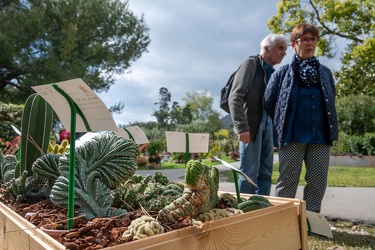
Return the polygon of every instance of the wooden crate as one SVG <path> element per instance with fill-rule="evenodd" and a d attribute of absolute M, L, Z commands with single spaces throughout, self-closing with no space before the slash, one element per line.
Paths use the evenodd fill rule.
<path fill-rule="evenodd" d="M 274 206 L 267 208 L 211 222 L 204 223 L 202 227 L 188 227 L 140 240 L 134 241 L 112 247 L 104 248 L 107 250 L 113 250 L 124 249 L 125 246 L 127 250 L 145 249 L 166 250 L 185 249 L 189 250 L 196 249 L 274 249 L 285 250 L 300 249 L 307 249 L 307 234 L 305 202 L 297 199 L 292 199 L 273 197 L 267 197 Z M 62 245 L 24 219 L 4 205 L 0 203 L 0 249 L 66 249 Z M 247 198 L 252 195 L 241 195 Z"/>
<path fill-rule="evenodd" d="M 19 250 L 28 249 L 32 250 L 51 249 L 67 249 L 57 241 L 23 218 L 8 207 L 0 202 L 0 249 L 13 250 Z"/>

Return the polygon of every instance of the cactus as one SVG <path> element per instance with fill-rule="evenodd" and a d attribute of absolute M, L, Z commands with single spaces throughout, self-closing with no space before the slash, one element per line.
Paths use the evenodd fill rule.
<path fill-rule="evenodd" d="M 61 155 L 57 154 L 46 154 L 36 159 L 32 166 L 32 171 L 39 176 L 43 178 L 45 178 L 51 181 L 52 184 L 60 175 L 60 172 L 58 168 L 59 158 L 60 160 Z"/>
<path fill-rule="evenodd" d="M 185 179 L 186 185 L 182 196 L 178 198 L 158 212 L 158 220 L 164 223 L 171 223 L 188 217 L 193 218 L 199 214 L 206 212 L 215 207 L 219 199 L 217 193 L 218 191 L 219 175 L 217 168 L 206 165 L 196 160 L 192 160 L 187 163 L 185 174 Z"/>
<path fill-rule="evenodd" d="M 169 204 L 174 200 L 182 195 L 183 191 L 181 187 L 174 183 L 168 181 L 168 178 L 161 173 L 157 171 L 153 179 L 150 174 L 144 177 L 139 175 L 135 175 L 123 185 L 114 191 L 114 206 L 118 208 L 138 209 L 141 205 L 145 209 L 150 211 L 158 211 L 164 207 Z M 160 183 L 161 179 L 165 185 Z"/>
<path fill-rule="evenodd" d="M 81 214 L 85 214 L 86 219 L 91 219 L 95 217 L 105 217 L 117 215 L 126 212 L 120 209 L 111 210 L 113 196 L 110 190 L 118 187 L 133 176 L 137 167 L 136 160 L 140 152 L 137 144 L 132 140 L 117 136 L 113 134 L 103 134 L 93 138 L 76 149 L 75 182 L 74 202 Z M 68 203 L 68 190 L 69 152 L 60 157 L 58 166 L 60 175 L 56 180 L 52 188 L 50 199 L 57 205 L 63 207 L 67 207 Z"/>
<path fill-rule="evenodd" d="M 244 213 L 249 212 L 260 209 L 266 208 L 272 206 L 272 204 L 267 200 L 263 200 L 267 198 L 265 198 L 263 199 L 258 197 L 254 199 L 254 197 L 252 200 L 250 196 L 250 199 L 247 201 L 238 204 L 238 209 L 242 210 Z"/>
<path fill-rule="evenodd" d="M 61 142 L 60 146 L 59 144 L 56 144 L 52 145 L 51 141 L 48 146 L 48 153 L 57 154 L 63 154 L 68 151 L 69 148 L 67 146 L 69 145 L 69 141 L 65 139 Z"/>
<path fill-rule="evenodd" d="M 16 166 L 17 164 L 17 158 L 13 155 L 4 155 L 6 156 L 0 157 L 0 183 L 4 183 L 8 182 L 12 179 L 14 178 Z"/>
<path fill-rule="evenodd" d="M 232 208 L 220 209 L 214 208 L 207 212 L 199 214 L 196 218 L 196 220 L 198 220 L 204 223 L 205 222 L 212 221 L 240 214 L 244 213 L 243 212 L 242 210 Z"/>
<path fill-rule="evenodd" d="M 28 176 L 28 172 L 25 170 L 20 177 L 16 178 L 12 178 L 9 182 L 2 184 L 4 196 L 4 199 L 9 200 L 15 201 L 23 203 L 33 203 L 47 198 L 49 194 L 49 188 L 45 185 L 46 179 L 38 178 L 34 176 Z"/>
<path fill-rule="evenodd" d="M 156 235 L 161 234 L 165 231 L 163 226 L 159 224 L 157 220 L 151 217 L 147 216 L 143 216 L 141 217 L 136 219 L 131 222 L 131 225 L 127 228 L 129 229 L 125 231 L 122 236 L 124 237 L 128 237 L 133 236 L 133 239 L 141 239 Z"/>
<path fill-rule="evenodd" d="M 22 117 L 21 133 L 21 163 L 19 171 L 16 171 L 15 176 L 16 178 L 21 176 L 26 169 L 28 176 L 32 176 L 32 166 L 33 162 L 47 151 L 52 127 L 53 115 L 53 109 L 41 96 L 35 93 L 30 96 L 26 101 Z"/>

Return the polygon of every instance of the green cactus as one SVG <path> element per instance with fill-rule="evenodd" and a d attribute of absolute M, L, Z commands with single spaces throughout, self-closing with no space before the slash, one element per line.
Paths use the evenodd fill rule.
<path fill-rule="evenodd" d="M 0 158 L 0 183 L 4 183 L 8 182 L 12 179 L 13 179 L 15 175 L 15 171 L 17 163 L 17 159 L 16 156 L 12 155 L 6 155 Z"/>
<path fill-rule="evenodd" d="M 177 198 L 181 196 L 183 189 L 174 183 L 169 183 L 169 182 L 166 176 L 159 172 L 157 175 L 156 172 L 153 179 L 150 174 L 144 177 L 138 176 L 129 180 L 123 185 L 114 191 L 114 206 L 118 208 L 137 209 L 141 206 L 145 209 L 151 211 L 158 211 Z M 157 181 L 164 180 L 163 183 L 166 182 L 166 186 Z M 134 179 L 137 181 L 136 183 Z"/>
<path fill-rule="evenodd" d="M 131 178 L 137 169 L 136 160 L 140 152 L 137 144 L 132 140 L 117 136 L 113 134 L 103 134 L 93 138 L 81 146 L 76 148 L 76 153 L 74 202 L 81 214 L 85 214 L 86 219 L 91 219 L 95 217 L 103 217 L 114 216 L 126 212 L 120 209 L 112 210 L 112 203 L 114 198 L 110 189 L 115 189 L 127 180 Z M 64 207 L 68 207 L 68 190 L 69 152 L 60 156 L 58 168 L 61 174 L 56 180 L 52 188 L 50 199 L 57 205 Z"/>
<path fill-rule="evenodd" d="M 21 176 L 17 178 L 12 178 L 9 182 L 2 184 L 4 196 L 4 199 L 9 200 L 15 201 L 23 203 L 29 203 L 31 204 L 41 200 L 46 199 L 49 195 L 49 188 L 43 184 L 47 181 L 45 179 L 34 177 L 36 176 L 28 176 L 26 169 Z"/>
<path fill-rule="evenodd" d="M 158 220 L 164 223 L 169 223 L 189 217 L 194 218 L 199 214 L 206 212 L 215 207 L 219 199 L 218 196 L 219 173 L 217 168 L 206 165 L 196 160 L 192 160 L 187 163 L 185 173 L 185 179 L 186 185 L 182 196 L 178 198 L 158 212 Z"/>
<path fill-rule="evenodd" d="M 15 174 L 16 178 L 21 176 L 26 169 L 28 176 L 32 176 L 32 165 L 34 161 L 42 155 L 47 152 L 52 127 L 53 115 L 53 109 L 41 96 L 35 93 L 30 96 L 26 101 L 22 117 L 21 133 L 21 162 L 20 169 Z"/>
<path fill-rule="evenodd" d="M 249 212 L 260 209 L 265 208 L 272 206 L 270 203 L 262 200 L 258 200 L 252 199 L 238 204 L 238 209 L 242 210 L 244 213 Z"/>
<path fill-rule="evenodd" d="M 61 156 L 62 155 L 56 154 L 46 154 L 36 159 L 32 166 L 32 171 L 39 176 L 50 180 L 53 182 L 60 176 L 60 173 L 58 168 L 59 160 Z"/>

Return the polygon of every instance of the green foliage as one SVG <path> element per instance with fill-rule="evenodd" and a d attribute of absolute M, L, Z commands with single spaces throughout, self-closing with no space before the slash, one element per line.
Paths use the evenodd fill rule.
<path fill-rule="evenodd" d="M 222 151 L 220 146 L 221 145 L 217 144 L 212 147 L 211 148 L 209 152 L 209 156 L 211 157 L 216 156 L 220 158 L 221 156 L 221 151 Z"/>
<path fill-rule="evenodd" d="M 0 7 L 0 50 L 2 54 L 0 60 L 1 69 L 0 100 L 5 101 L 23 102 L 32 91 L 31 86 L 52 83 L 79 77 L 89 84 L 92 89 L 99 92 L 108 90 L 114 82 L 114 76 L 123 73 L 130 67 L 131 63 L 141 57 L 150 42 L 148 33 L 149 29 L 146 24 L 143 16 L 137 17 L 129 8 L 128 1 L 114 0 L 47 0 L 45 1 L 3 1 Z"/>
<path fill-rule="evenodd" d="M 165 130 L 167 130 L 169 125 L 170 115 L 170 109 L 169 104 L 171 101 L 171 95 L 167 88 L 163 87 L 159 89 L 159 101 L 155 103 L 159 108 L 158 110 L 154 110 L 152 116 L 155 116 L 157 120 L 159 127 Z"/>
<path fill-rule="evenodd" d="M 369 132 L 375 132 L 375 100 L 373 97 L 365 95 L 347 95 L 349 96 L 341 97 L 337 98 L 336 102 L 336 106 L 338 119 L 338 123 L 339 131 L 343 132 L 348 135 L 362 135 Z"/>
<path fill-rule="evenodd" d="M 11 142 L 17 135 L 13 129 L 12 130 L 11 124 L 18 128 L 22 127 L 21 126 L 22 114 L 24 107 L 23 103 L 22 105 L 8 104 L 0 102 L 0 152 L 5 148 L 6 144 L 6 142 Z"/>
<path fill-rule="evenodd" d="M 218 131 L 221 125 L 220 115 L 217 111 L 213 109 L 213 104 L 214 100 L 212 96 L 206 91 L 200 92 L 196 91 L 186 92 L 186 97 L 182 98 L 184 99 L 186 105 L 189 105 L 192 116 L 192 120 L 198 120 L 202 121 L 206 123 L 203 130 L 200 132 L 208 132 L 213 137 L 214 132 Z M 186 132 L 188 131 L 182 130 Z"/>
<path fill-rule="evenodd" d="M 186 153 L 178 152 L 174 152 L 173 154 L 172 152 L 172 157 L 175 162 L 185 162 L 185 157 Z M 190 156 L 189 154 L 189 158 L 190 160 Z"/>
<path fill-rule="evenodd" d="M 299 0 L 281 0 L 278 5 L 278 14 L 270 18 L 268 22 L 268 26 L 270 30 L 276 33 L 290 33 L 296 24 L 301 23 L 313 23 L 319 29 L 320 35 L 320 39 L 317 46 L 318 50 L 317 55 L 327 56 L 328 58 L 332 58 L 336 55 L 338 48 L 342 44 L 347 44 L 341 59 L 342 64 L 340 72 L 335 72 L 335 76 L 338 80 L 337 87 L 337 95 L 342 96 L 350 94 L 366 94 L 372 96 L 375 94 L 375 65 L 374 61 L 375 55 L 375 1 L 351 0 L 345 0 L 341 1 L 331 0 L 297 1 Z"/>
<path fill-rule="evenodd" d="M 147 151 L 150 157 L 151 156 L 157 156 L 159 154 L 166 148 L 165 143 L 160 140 L 152 140 L 151 142 L 150 140 L 147 146 Z"/>
<path fill-rule="evenodd" d="M 349 150 L 346 152 L 350 153 L 364 155 L 375 155 L 375 133 L 366 133 L 366 134 L 359 136 L 351 136 L 345 141 L 346 147 Z"/>

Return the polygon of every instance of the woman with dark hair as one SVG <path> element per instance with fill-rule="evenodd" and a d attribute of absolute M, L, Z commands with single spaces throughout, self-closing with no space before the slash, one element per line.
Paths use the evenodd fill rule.
<path fill-rule="evenodd" d="M 331 146 L 338 137 L 337 119 L 335 105 L 335 86 L 331 71 L 319 62 L 314 55 L 319 37 L 317 28 L 311 24 L 299 24 L 293 30 L 291 36 L 291 45 L 296 52 L 291 63 L 280 68 L 273 74 L 267 86 L 265 94 L 265 109 L 273 120 L 274 132 L 274 145 L 278 147 L 279 157 L 279 178 L 274 195 L 281 197 L 294 198 L 297 190 L 303 162 L 305 163 L 306 169 L 305 179 L 307 184 L 304 188 L 303 198 L 306 202 L 307 211 L 320 212 L 322 200 L 325 193 L 327 180 Z"/>

